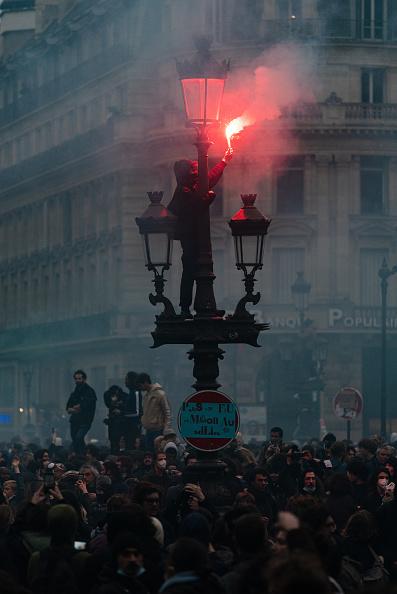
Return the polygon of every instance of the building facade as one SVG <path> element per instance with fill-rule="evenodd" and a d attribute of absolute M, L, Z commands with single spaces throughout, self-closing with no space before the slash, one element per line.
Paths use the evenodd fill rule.
<path fill-rule="evenodd" d="M 380 299 L 378 273 L 383 257 L 397 263 L 396 242 L 397 204 L 397 8 L 393 0 L 259 0 L 250 3 L 233 0 L 204 0 L 194 4 L 181 0 L 82 0 L 78 2 L 40 0 L 35 2 L 3 2 L 0 24 L 16 22 L 12 47 L 18 47 L 19 25 L 34 8 L 36 33 L 13 51 L 3 51 L 0 74 L 0 431 L 6 435 L 20 431 L 29 420 L 47 428 L 59 422 L 76 368 L 84 368 L 100 399 L 107 385 L 122 382 L 126 370 L 147 370 L 166 387 L 174 407 L 191 391 L 191 365 L 182 346 L 149 351 L 155 311 L 146 300 L 152 283 L 145 269 L 135 218 L 144 211 L 147 191 L 163 189 L 169 199 L 173 190 L 172 163 L 179 158 L 195 155 L 190 131 L 186 129 L 174 59 L 192 55 L 194 35 L 210 34 L 215 55 L 232 59 L 233 70 L 245 66 L 276 43 L 294 43 L 315 49 L 317 64 L 316 102 L 286 109 L 272 126 L 296 139 L 291 155 L 266 141 L 266 131 L 260 123 L 250 131 L 252 142 L 239 151 L 225 173 L 212 213 L 217 305 L 231 310 L 242 293 L 241 279 L 234 266 L 233 246 L 226 222 L 239 206 L 239 193 L 258 191 L 258 208 L 273 219 L 266 245 L 264 268 L 258 283 L 263 298 L 257 308 L 258 318 L 272 321 L 272 329 L 263 336 L 261 349 L 239 346 L 228 347 L 220 378 L 224 390 L 243 404 L 261 406 L 269 424 L 282 424 L 292 437 L 302 405 L 296 395 L 294 358 L 301 341 L 298 315 L 293 306 L 291 286 L 300 270 L 311 284 L 310 305 L 305 315 L 314 321 L 315 334 L 328 342 L 323 388 L 314 413 L 342 437 L 346 427 L 332 415 L 332 398 L 342 386 L 351 385 L 363 391 L 364 415 L 353 425 L 353 436 L 378 430 L 380 357 Z M 397 288 L 390 279 L 388 329 L 390 360 L 388 414 L 390 429 L 397 430 L 396 375 L 391 363 L 397 348 Z M 180 268 L 177 245 L 166 292 L 177 302 Z M 220 158 L 225 142 L 217 137 L 210 158 Z M 95 433 L 103 435 L 101 404 Z M 285 354 L 285 344 L 292 345 L 293 356 Z"/>

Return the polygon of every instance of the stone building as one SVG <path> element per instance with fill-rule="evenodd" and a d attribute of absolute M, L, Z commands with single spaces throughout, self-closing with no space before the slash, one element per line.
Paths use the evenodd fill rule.
<path fill-rule="evenodd" d="M 350 384 L 364 392 L 364 423 L 356 421 L 354 436 L 377 429 L 379 382 L 379 285 L 377 273 L 384 256 L 396 263 L 397 181 L 397 9 L 394 0 L 259 0 L 255 2 L 208 0 L 192 3 L 182 0 L 2 0 L 0 23 L 0 346 L 0 411 L 1 435 L 16 433 L 29 419 L 46 427 L 59 422 L 75 368 L 84 367 L 99 396 L 110 383 L 120 383 L 128 369 L 146 370 L 166 386 L 175 407 L 191 390 L 191 365 L 182 346 L 148 350 L 155 311 L 146 300 L 152 283 L 145 269 L 135 219 L 145 208 L 147 191 L 162 189 L 169 198 L 173 187 L 172 164 L 175 159 L 194 155 L 191 132 L 186 130 L 174 59 L 191 55 L 195 34 L 211 34 L 215 55 L 232 59 L 233 70 L 248 64 L 276 43 L 297 43 L 315 50 L 317 65 L 316 102 L 287 109 L 272 127 L 290 133 L 296 141 L 292 154 L 267 142 L 263 125 L 251 129 L 253 142 L 236 156 L 224 176 L 212 214 L 217 304 L 231 310 L 242 292 L 241 278 L 234 267 L 234 256 L 227 221 L 239 205 L 239 192 L 257 191 L 259 208 L 273 219 L 266 245 L 258 318 L 272 320 L 272 330 L 262 338 L 263 348 L 228 347 L 220 378 L 223 388 L 242 404 L 257 405 L 270 424 L 283 424 L 291 437 L 303 405 L 295 398 L 297 365 L 302 338 L 290 288 L 300 270 L 311 284 L 310 305 L 305 315 L 314 321 L 314 334 L 327 342 L 324 389 L 313 406 L 312 415 L 323 418 L 328 430 L 344 432 L 344 424 L 333 417 L 331 400 L 340 387 Z M 396 280 L 390 279 L 389 337 L 391 358 L 397 351 Z M 396 373 L 390 364 L 389 411 L 390 427 L 397 430 Z M 177 301 L 180 266 L 177 246 L 166 292 Z M 220 158 L 225 141 L 218 134 L 210 158 Z M 102 411 L 98 412 L 97 435 L 101 435 Z"/>

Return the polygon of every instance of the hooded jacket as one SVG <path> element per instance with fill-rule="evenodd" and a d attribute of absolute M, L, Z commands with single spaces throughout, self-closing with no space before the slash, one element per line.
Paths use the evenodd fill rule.
<path fill-rule="evenodd" d="M 170 408 L 165 393 L 160 384 L 156 383 L 151 385 L 150 389 L 144 394 L 143 401 L 143 413 L 141 421 L 143 426 L 146 430 L 153 431 L 159 430 L 162 431 L 166 427 L 170 425 L 171 417 Z"/>

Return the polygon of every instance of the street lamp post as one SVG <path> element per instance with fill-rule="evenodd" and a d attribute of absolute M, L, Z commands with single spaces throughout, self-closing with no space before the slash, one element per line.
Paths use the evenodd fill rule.
<path fill-rule="evenodd" d="M 214 60 L 205 41 L 201 41 L 198 47 L 198 53 L 192 62 L 185 61 L 178 64 L 186 112 L 187 125 L 195 128 L 198 159 L 198 189 L 196 197 L 199 202 L 198 239 L 198 264 L 195 276 L 196 292 L 194 303 L 195 315 L 190 319 L 177 315 L 171 301 L 163 295 L 164 283 L 164 272 L 171 266 L 170 253 L 175 230 L 176 220 L 158 200 L 156 209 L 135 219 L 143 237 L 147 268 L 154 272 L 154 279 L 157 295 L 148 296 L 152 304 L 160 303 L 164 304 L 164 311 L 156 317 L 156 327 L 152 334 L 154 342 L 152 349 L 167 344 L 191 344 L 192 348 L 187 355 L 194 361 L 193 374 L 196 380 L 193 386 L 196 390 L 217 390 L 220 386 L 217 380 L 219 373 L 219 360 L 223 358 L 224 352 L 218 345 L 243 343 L 259 347 L 257 340 L 260 332 L 269 328 L 267 324 L 256 323 L 254 315 L 245 310 L 248 303 L 258 304 L 260 293 L 254 293 L 255 273 L 262 268 L 264 239 L 271 221 L 263 216 L 255 206 L 256 194 L 241 195 L 243 206 L 232 218 L 229 223 L 235 244 L 237 268 L 243 271 L 246 295 L 239 301 L 233 314 L 226 316 L 217 308 L 213 288 L 214 281 L 209 208 L 211 201 L 208 191 L 208 149 L 212 143 L 208 137 L 208 127 L 219 125 L 221 101 L 228 68 L 228 62 L 219 63 Z M 154 234 L 158 233 L 162 224 L 164 255 L 156 265 L 153 261 L 149 248 Z"/>
<path fill-rule="evenodd" d="M 291 287 L 291 291 L 299 317 L 300 333 L 301 340 L 299 345 L 300 355 L 296 357 L 299 367 L 296 374 L 299 379 L 300 385 L 298 391 L 301 400 L 305 410 L 309 415 L 309 421 L 307 431 L 314 425 L 313 411 L 319 412 L 320 393 L 323 388 L 323 380 L 322 378 L 324 366 L 327 358 L 327 341 L 317 336 L 313 321 L 305 318 L 311 287 L 310 283 L 304 278 L 304 273 L 299 271 L 295 280 Z M 298 427 L 302 424 L 303 423 L 298 423 Z"/>
<path fill-rule="evenodd" d="M 31 388 L 33 375 L 33 371 L 29 366 L 23 373 L 24 382 L 25 386 L 26 398 L 27 420 L 27 425 L 31 425 Z"/>
<path fill-rule="evenodd" d="M 387 345 L 386 341 L 387 325 L 387 303 L 388 281 L 389 277 L 397 273 L 397 265 L 390 269 L 387 264 L 385 257 L 378 272 L 381 288 L 381 361 L 380 394 L 380 430 L 382 438 L 386 438 L 387 398 Z"/>

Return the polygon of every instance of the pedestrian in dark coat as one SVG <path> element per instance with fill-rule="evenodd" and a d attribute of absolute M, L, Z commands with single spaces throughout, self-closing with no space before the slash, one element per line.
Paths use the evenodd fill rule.
<path fill-rule="evenodd" d="M 212 193 L 205 197 L 200 196 L 198 189 L 198 162 L 184 159 L 175 163 L 174 168 L 177 184 L 173 197 L 167 208 L 177 217 L 175 239 L 180 240 L 183 252 L 182 257 L 183 270 L 180 291 L 180 300 L 181 314 L 191 318 L 190 309 L 193 298 L 193 287 L 197 270 L 199 252 L 198 231 L 198 225 L 201 215 L 202 209 L 208 207 L 216 196 Z M 228 161 L 232 158 L 232 149 L 228 149 L 223 158 L 209 173 L 208 178 L 210 189 L 214 187 L 221 177 Z"/>
<path fill-rule="evenodd" d="M 70 417 L 70 429 L 72 441 L 72 446 L 75 453 L 79 454 L 83 454 L 85 450 L 85 436 L 88 432 L 92 424 L 95 415 L 96 403 L 97 398 L 95 392 L 92 387 L 87 384 L 87 374 L 82 370 L 77 370 L 73 375 L 76 385 L 75 389 L 71 394 L 66 405 L 66 409 Z"/>

